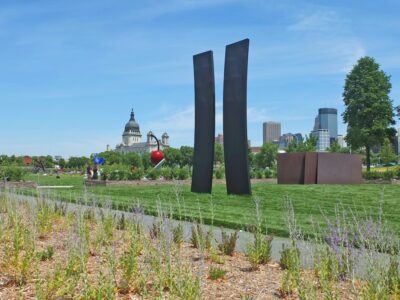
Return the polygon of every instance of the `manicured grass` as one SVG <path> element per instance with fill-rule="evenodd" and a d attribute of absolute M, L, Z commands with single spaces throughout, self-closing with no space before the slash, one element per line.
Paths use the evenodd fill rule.
<path fill-rule="evenodd" d="M 400 185 L 375 185 L 371 184 L 353 185 L 283 185 L 258 183 L 252 185 L 253 196 L 238 196 L 226 195 L 226 186 L 221 184 L 214 185 L 212 195 L 191 193 L 189 185 L 175 186 L 168 185 L 146 186 L 112 187 L 97 187 L 87 188 L 86 198 L 95 198 L 98 202 L 111 201 L 115 208 L 131 210 L 134 205 L 138 203 L 145 209 L 145 213 L 156 215 L 161 208 L 164 212 L 172 212 L 175 218 L 188 219 L 201 219 L 206 223 L 233 228 L 246 229 L 248 225 L 256 223 L 254 199 L 260 199 L 260 208 L 263 221 L 267 224 L 269 232 L 281 236 L 287 236 L 288 232 L 285 223 L 285 204 L 287 199 L 291 200 L 294 208 L 298 224 L 305 234 L 313 235 L 313 228 L 311 218 L 315 223 L 323 220 L 322 214 L 330 218 L 334 218 L 336 205 L 342 205 L 349 208 L 358 213 L 366 213 L 377 218 L 380 201 L 382 204 L 384 215 L 388 223 L 396 232 L 400 233 Z M 74 189 L 53 191 L 61 198 L 69 201 L 84 198 L 83 180 L 82 176 L 72 176 L 62 175 L 60 179 L 40 176 L 40 185 L 75 185 Z"/>

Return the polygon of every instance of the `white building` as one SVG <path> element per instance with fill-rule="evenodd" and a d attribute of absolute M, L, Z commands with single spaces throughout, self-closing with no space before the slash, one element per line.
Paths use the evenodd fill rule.
<path fill-rule="evenodd" d="M 134 152 L 140 154 L 142 154 L 146 152 L 150 152 L 157 149 L 157 143 L 155 139 L 151 135 L 153 134 L 152 131 L 148 131 L 146 142 L 141 141 L 142 136 L 139 125 L 135 119 L 135 115 L 132 109 L 130 120 L 126 123 L 124 131 L 122 135 L 122 143 L 116 146 L 116 151 L 123 153 L 129 153 Z M 169 147 L 169 138 L 168 133 L 164 132 L 160 140 L 160 149 L 164 148 Z"/>
<path fill-rule="evenodd" d="M 348 147 L 347 146 L 347 144 L 345 140 L 343 135 L 338 135 L 337 138 L 338 145 L 342 148 Z"/>

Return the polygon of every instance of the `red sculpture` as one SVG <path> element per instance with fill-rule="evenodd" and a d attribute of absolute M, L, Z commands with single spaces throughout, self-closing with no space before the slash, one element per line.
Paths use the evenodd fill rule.
<path fill-rule="evenodd" d="M 160 143 L 158 139 L 153 135 L 151 134 L 150 136 L 154 138 L 156 140 L 157 144 L 157 150 L 151 151 L 151 163 L 154 165 L 156 165 L 161 162 L 164 158 L 164 154 L 160 149 Z"/>

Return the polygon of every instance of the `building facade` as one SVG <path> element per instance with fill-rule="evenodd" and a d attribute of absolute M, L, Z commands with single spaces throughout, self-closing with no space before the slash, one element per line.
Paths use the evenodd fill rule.
<path fill-rule="evenodd" d="M 157 141 L 150 135 L 153 135 L 152 131 L 148 132 L 146 141 L 144 142 L 141 141 L 142 136 L 139 125 L 135 119 L 135 115 L 132 109 L 129 121 L 126 124 L 122 136 L 122 143 L 116 146 L 116 151 L 126 154 L 127 153 L 131 153 L 133 152 L 141 155 L 141 154 L 155 150 L 157 150 Z M 165 131 L 159 140 L 160 142 L 160 149 L 164 148 L 169 147 L 169 137 Z"/>
<path fill-rule="evenodd" d="M 316 152 L 325 152 L 328 150 L 326 149 L 330 147 L 330 135 L 328 129 L 318 129 L 317 131 L 313 131 L 311 134 L 317 138 Z"/>
<path fill-rule="evenodd" d="M 319 111 L 318 116 L 319 128 L 317 129 L 327 129 L 329 133 L 330 141 L 331 143 L 337 139 L 338 131 L 337 113 L 337 109 L 331 108 L 320 108 Z"/>
<path fill-rule="evenodd" d="M 278 144 L 280 139 L 281 133 L 281 123 L 279 122 L 266 122 L 264 123 L 263 124 L 263 143 L 274 143 Z"/>
<path fill-rule="evenodd" d="M 293 133 L 286 133 L 282 135 L 279 140 L 279 147 L 280 149 L 284 149 L 288 148 L 289 144 L 294 141 L 295 141 L 298 143 L 303 141 L 303 138 L 301 133 L 291 134 Z"/>

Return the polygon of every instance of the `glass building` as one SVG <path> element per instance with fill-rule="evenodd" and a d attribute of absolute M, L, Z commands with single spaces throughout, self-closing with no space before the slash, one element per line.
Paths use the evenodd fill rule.
<path fill-rule="evenodd" d="M 329 134 L 330 143 L 331 143 L 337 138 L 338 134 L 337 110 L 338 109 L 330 108 L 321 108 L 319 109 L 318 118 L 318 128 L 314 128 L 314 130 L 319 129 L 324 129 L 328 130 Z"/>

